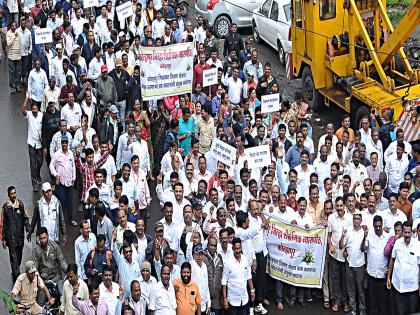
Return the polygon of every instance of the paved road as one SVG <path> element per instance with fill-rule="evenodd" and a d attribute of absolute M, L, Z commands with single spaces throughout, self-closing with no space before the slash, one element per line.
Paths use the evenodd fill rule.
<path fill-rule="evenodd" d="M 0 155 L 0 188 L 1 204 L 7 199 L 7 186 L 12 185 L 17 186 L 17 192 L 18 196 L 29 208 L 32 215 L 33 205 L 36 200 L 40 198 L 40 193 L 33 193 L 30 180 L 29 163 L 26 140 L 27 134 L 26 122 L 20 113 L 20 109 L 23 99 L 23 94 L 9 95 L 8 80 L 7 63 L 3 60 L 0 64 L 0 86 L 1 90 L 0 95 L 1 112 L 0 119 L 0 142 L 1 146 Z M 279 64 L 277 56 L 272 48 L 265 44 L 256 44 L 255 47 L 260 51 L 260 59 L 264 61 L 268 61 L 272 62 L 274 74 L 278 76 L 285 96 L 291 100 L 296 90 L 300 87 L 300 83 L 289 81 L 283 78 L 284 74 L 284 68 Z M 10 290 L 12 286 L 10 272 L 11 273 L 8 256 L 8 251 L 1 249 L 0 260 L 0 288 L 6 291 Z M 307 315 L 330 314 L 323 309 L 319 300 L 311 303 L 309 308 L 303 308 L 297 305 L 293 310 L 287 309 L 281 313 L 286 314 L 303 314 Z M 68 227 L 70 238 L 68 244 L 63 250 L 65 256 L 68 261 L 73 261 L 74 257 L 74 239 L 79 235 L 78 228 Z M 156 194 L 153 193 L 153 198 L 151 218 L 151 223 L 163 217 L 156 201 Z M 23 261 L 29 260 L 31 255 L 32 243 L 25 243 Z M 45 180 L 48 175 L 45 163 L 42 170 L 42 176 Z M 270 306 L 268 314 L 274 314 L 279 313 Z M 0 303 L 0 314 L 6 314 L 1 302 Z M 242 32 L 251 38 L 251 30 L 246 30 Z M 154 192 L 154 184 L 152 183 L 152 191 Z M 80 218 L 80 214 L 77 214 L 77 218 Z M 325 112 L 321 117 L 324 118 Z M 149 224 L 149 233 L 151 224 Z M 318 124 L 322 125 L 322 121 Z M 332 114 L 338 117 L 337 114 Z"/>

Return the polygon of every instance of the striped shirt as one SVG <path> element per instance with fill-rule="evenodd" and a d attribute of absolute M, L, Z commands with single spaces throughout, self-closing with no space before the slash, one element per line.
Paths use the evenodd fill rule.
<path fill-rule="evenodd" d="M 6 35 L 7 47 L 8 58 L 11 60 L 21 60 L 21 40 L 19 35 L 18 35 L 17 31 L 13 32 L 11 31 L 13 30 L 9 30 Z"/>
<path fill-rule="evenodd" d="M 94 172 L 96 169 L 101 167 L 105 162 L 109 154 L 109 151 L 106 151 L 97 162 L 95 162 L 90 166 L 86 163 L 82 163 L 80 156 L 77 158 L 76 163 L 77 168 L 81 169 L 82 175 L 82 200 L 86 202 L 87 198 L 86 195 L 90 187 L 93 185 L 94 181 Z"/>

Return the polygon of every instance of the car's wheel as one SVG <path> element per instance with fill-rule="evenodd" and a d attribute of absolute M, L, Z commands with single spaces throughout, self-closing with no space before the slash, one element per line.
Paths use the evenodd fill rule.
<path fill-rule="evenodd" d="M 354 130 L 358 130 L 362 128 L 361 123 L 361 118 L 365 116 L 369 117 L 370 113 L 370 108 L 361 102 L 357 101 L 354 101 L 352 105 L 352 111 L 351 115 L 353 127 Z"/>
<path fill-rule="evenodd" d="M 261 39 L 260 36 L 257 26 L 255 22 L 252 23 L 253 27 L 253 35 L 254 41 L 255 43 L 259 43 Z"/>
<path fill-rule="evenodd" d="M 323 101 L 324 103 L 323 97 L 318 91 L 315 87 L 313 78 L 311 70 L 309 66 L 305 66 L 303 70 L 302 77 L 302 91 L 306 101 L 311 109 L 314 111 L 319 111 L 323 106 Z"/>
<path fill-rule="evenodd" d="M 284 48 L 282 46 L 280 42 L 278 42 L 278 52 L 279 60 L 281 64 L 281 65 L 285 66 L 286 63 L 285 56 L 286 58 Z"/>
<path fill-rule="evenodd" d="M 223 16 L 223 15 L 216 18 L 214 25 L 214 31 L 216 36 L 220 38 L 223 38 L 229 33 L 230 29 L 231 22 L 227 16 Z"/>

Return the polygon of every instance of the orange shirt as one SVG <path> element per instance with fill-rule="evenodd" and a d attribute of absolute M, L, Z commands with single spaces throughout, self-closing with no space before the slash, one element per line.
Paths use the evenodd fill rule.
<path fill-rule="evenodd" d="M 398 206 L 397 206 L 399 210 L 400 210 L 407 216 L 407 220 L 411 220 L 412 218 L 412 204 L 411 202 L 407 200 L 404 202 L 401 197 L 398 197 Z"/>
<path fill-rule="evenodd" d="M 340 127 L 336 132 L 336 134 L 335 134 L 340 141 L 342 141 L 341 136 L 342 138 L 342 134 L 345 129 L 342 127 Z M 347 130 L 349 133 L 349 142 L 353 142 L 354 140 L 354 132 L 352 128 L 348 128 Z"/>
<path fill-rule="evenodd" d="M 172 284 L 179 287 L 179 290 L 175 292 L 177 304 L 176 315 L 194 315 L 197 307 L 199 308 L 202 301 L 202 298 L 199 291 L 197 284 L 191 280 L 186 286 L 181 279 L 175 279 Z"/>

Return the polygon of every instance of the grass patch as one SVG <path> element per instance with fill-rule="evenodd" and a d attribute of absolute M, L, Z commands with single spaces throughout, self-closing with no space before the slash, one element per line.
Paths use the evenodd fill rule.
<path fill-rule="evenodd" d="M 394 8 L 409 8 L 411 5 L 412 1 L 410 0 L 387 0 L 387 7 Z"/>
<path fill-rule="evenodd" d="M 405 13 L 401 11 L 397 10 L 392 10 L 394 11 L 388 11 L 388 15 L 393 26 L 395 27 L 401 20 L 404 17 Z"/>

